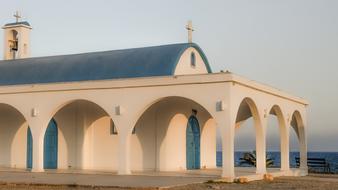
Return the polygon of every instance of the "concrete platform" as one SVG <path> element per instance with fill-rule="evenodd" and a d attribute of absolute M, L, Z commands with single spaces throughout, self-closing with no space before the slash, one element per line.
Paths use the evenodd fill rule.
<path fill-rule="evenodd" d="M 86 170 L 47 170 L 46 172 L 38 173 L 33 173 L 25 170 L 0 168 L 0 182 L 5 183 L 14 183 L 37 184 L 69 185 L 107 186 L 114 187 L 170 187 L 196 183 L 202 183 L 211 180 L 222 180 L 221 175 L 221 169 L 193 170 L 188 171 L 166 172 L 156 172 L 152 171 L 144 172 L 135 172 L 131 175 L 117 175 L 116 172 L 102 172 Z M 236 168 L 236 177 L 245 177 L 250 181 L 263 179 L 264 175 L 255 173 L 255 168 Z M 297 170 L 291 170 L 287 172 L 282 172 L 278 169 L 269 169 L 267 172 L 275 177 L 282 176 L 296 176 L 300 174 Z"/>

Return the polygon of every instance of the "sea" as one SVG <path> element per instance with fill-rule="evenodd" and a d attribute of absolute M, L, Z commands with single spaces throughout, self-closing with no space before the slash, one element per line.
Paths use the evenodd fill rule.
<path fill-rule="evenodd" d="M 331 172 L 336 173 L 338 173 L 338 152 L 308 152 L 308 158 L 325 158 L 326 160 L 330 165 Z M 274 164 L 273 164 L 272 168 L 279 168 L 280 166 L 281 161 L 280 156 L 280 152 L 267 152 L 267 157 L 273 159 Z M 290 166 L 291 168 L 295 168 L 297 167 L 295 159 L 297 157 L 299 157 L 299 152 L 290 152 Z M 242 155 L 246 152 L 235 152 L 235 166 L 240 166 L 240 158 L 244 156 Z M 219 151 L 216 154 L 216 162 L 218 167 L 222 167 L 222 153 L 223 152 Z M 320 172 L 320 169 L 316 169 L 316 171 Z"/>

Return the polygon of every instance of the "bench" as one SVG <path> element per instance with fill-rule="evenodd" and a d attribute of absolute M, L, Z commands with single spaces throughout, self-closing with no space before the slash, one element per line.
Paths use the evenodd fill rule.
<path fill-rule="evenodd" d="M 307 161 L 307 166 L 310 168 L 308 169 L 315 168 L 313 169 L 318 168 L 322 168 L 325 173 L 331 173 L 330 165 L 326 160 L 325 158 L 308 158 Z M 295 159 L 297 167 L 301 166 L 300 165 L 300 159 L 299 157 L 295 157 Z"/>

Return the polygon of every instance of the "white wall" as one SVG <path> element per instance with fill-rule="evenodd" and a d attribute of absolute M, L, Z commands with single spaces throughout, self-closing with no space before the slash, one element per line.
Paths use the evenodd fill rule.
<path fill-rule="evenodd" d="M 218 126 L 223 130 L 222 137 L 224 164 L 223 177 L 233 177 L 234 173 L 233 163 L 233 124 L 240 104 L 245 97 L 249 97 L 257 106 L 257 111 L 263 124 L 260 130 L 260 157 L 265 159 L 264 140 L 265 121 L 264 114 L 274 105 L 279 105 L 285 118 L 285 122 L 289 127 L 292 116 L 295 110 L 299 110 L 299 118 L 302 122 L 300 140 L 302 163 L 306 172 L 306 140 L 305 136 L 306 116 L 306 101 L 302 99 L 288 95 L 282 92 L 246 79 L 241 78 L 230 73 L 220 73 L 207 75 L 190 75 L 171 77 L 145 78 L 82 82 L 71 83 L 17 86 L 1 88 L 0 101 L 15 107 L 24 115 L 32 130 L 33 138 L 33 170 L 38 172 L 43 171 L 43 133 L 49 119 L 53 117 L 54 110 L 67 102 L 77 99 L 85 99 L 96 103 L 106 110 L 116 123 L 120 131 L 119 143 L 115 143 L 117 136 L 112 136 L 110 141 L 108 135 L 97 135 L 96 130 L 103 133 L 109 126 L 108 122 L 102 122 L 98 120 L 103 117 L 95 106 L 91 108 L 78 108 L 79 113 L 86 111 L 87 116 L 82 119 L 83 125 L 78 121 L 69 121 L 70 111 L 62 113 L 65 109 L 55 115 L 58 123 L 62 125 L 60 131 L 60 147 L 64 147 L 60 154 L 60 166 L 65 167 L 70 165 L 81 166 L 80 162 L 84 163 L 83 168 L 103 167 L 95 163 L 95 157 L 104 157 L 107 162 L 103 162 L 105 168 L 114 168 L 117 164 L 119 174 L 129 174 L 131 169 L 155 168 L 169 170 L 175 170 L 184 167 L 185 153 L 179 149 L 175 155 L 162 155 L 183 144 L 181 134 L 170 133 L 187 124 L 179 121 L 190 116 L 192 107 L 198 110 L 198 118 L 202 127 L 207 119 L 200 118 L 202 111 L 195 105 L 190 105 L 189 101 L 182 101 L 165 99 L 156 106 L 152 107 L 154 113 L 141 115 L 146 107 L 163 97 L 175 97 L 179 96 L 188 98 L 200 104 L 210 112 L 217 122 Z M 79 127 L 74 128 L 73 123 L 87 129 L 91 125 L 92 132 L 86 134 L 85 146 L 90 148 L 81 149 L 81 137 L 77 138 Z M 139 122 L 140 129 L 144 128 L 143 132 L 132 136 L 133 145 L 129 146 L 129 137 L 126 132 L 130 131 L 140 117 L 145 117 L 143 122 Z M 8 149 L 6 145 L 10 140 L 3 140 L 8 137 L 4 132 L 0 139 L 3 152 L 0 156 L 3 163 L 9 162 L 6 156 Z M 116 106 L 121 106 L 124 112 L 120 115 L 115 112 Z M 8 116 L 2 116 L 2 123 L 12 122 Z M 218 109 L 220 101 L 224 102 L 225 110 Z M 282 144 L 286 152 L 288 152 L 288 142 Z M 110 151 L 95 152 L 103 147 Z M 265 167 L 262 161 L 260 173 L 264 172 Z M 36 110 L 38 114 L 33 116 L 32 110 Z M 180 113 L 185 117 L 173 117 Z M 84 152 L 86 156 L 81 156 L 78 152 Z M 179 123 L 173 125 L 169 121 Z M 96 139 L 98 143 L 90 143 Z M 150 131 L 156 131 L 155 135 Z M 126 147 L 132 147 L 131 151 Z M 25 156 L 19 156 L 25 160 Z M 288 166 L 287 158 L 285 162 Z"/>
<path fill-rule="evenodd" d="M 5 31 L 4 32 L 4 58 L 5 60 L 9 60 L 13 59 L 12 53 L 10 50 L 10 45 L 9 40 L 14 40 L 13 37 L 13 30 L 17 31 L 18 33 L 18 49 L 16 58 L 26 58 L 30 57 L 30 31 L 31 29 L 25 26 L 20 26 L 16 27 L 6 27 Z"/>
<path fill-rule="evenodd" d="M 0 105 L 0 166 L 3 167 L 22 168 L 26 168 L 26 164 L 27 140 L 27 130 L 28 126 L 25 120 L 21 114 L 14 109 L 8 106 Z"/>
<path fill-rule="evenodd" d="M 201 136 L 201 168 L 216 168 L 216 132 L 217 131 L 216 126 L 214 119 L 210 118 L 205 122 Z M 211 140 L 214 139 L 215 139 L 215 140 Z"/>
<path fill-rule="evenodd" d="M 87 135 L 91 135 L 92 139 L 92 143 L 91 152 L 89 149 L 89 159 L 91 156 L 92 160 L 92 164 L 91 169 L 108 170 L 117 170 L 118 168 L 118 136 L 116 135 L 110 135 L 110 118 L 106 116 L 106 117 L 100 119 L 93 123 L 91 127 L 90 128 L 94 130 L 92 132 L 88 132 Z"/>
<path fill-rule="evenodd" d="M 136 126 L 136 134 L 132 135 L 131 142 L 132 152 L 131 150 L 132 170 L 153 170 L 157 169 L 162 171 L 181 170 L 186 169 L 186 128 L 189 116 L 192 114 L 192 108 L 198 111 L 197 116 L 201 129 L 201 167 L 205 166 L 209 168 L 216 166 L 216 134 L 215 125 L 209 114 L 198 105 L 190 101 L 179 98 L 169 98 L 152 106 L 140 119 Z M 58 169 L 65 169 L 117 170 L 118 166 L 118 135 L 110 135 L 110 117 L 106 115 L 104 111 L 97 106 L 91 103 L 83 101 L 78 101 L 64 107 L 55 114 L 54 119 L 56 120 L 58 128 Z M 8 107 L 0 106 L 0 166 L 9 167 L 26 168 L 27 133 L 27 125 L 21 115 L 13 109 Z"/>
<path fill-rule="evenodd" d="M 140 171 L 145 170 L 159 170 L 163 171 L 186 170 L 186 130 L 188 119 L 192 113 L 192 108 L 198 111 L 197 116 L 201 129 L 201 167 L 213 168 L 216 167 L 216 133 L 215 124 L 208 113 L 203 108 L 197 104 L 182 98 L 169 98 L 156 104 L 146 111 L 136 125 L 136 134 L 132 135 L 131 140 L 131 166 L 132 170 Z M 118 135 L 110 135 L 110 117 L 106 115 L 104 111 L 97 106 L 91 103 L 83 101 L 78 101 L 64 107 L 56 113 L 54 117 L 57 123 L 59 135 L 58 140 L 58 169 L 74 169 L 111 170 L 117 170 L 118 166 Z"/>
<path fill-rule="evenodd" d="M 175 70 L 174 75 L 180 75 L 193 74 L 197 74 L 208 73 L 207 69 L 203 60 L 201 56 L 195 48 L 191 47 L 191 48 L 186 49 L 184 53 L 182 55 L 177 65 Z M 191 53 L 194 52 L 196 59 L 196 66 L 191 66 Z"/>
<path fill-rule="evenodd" d="M 198 111 L 197 116 L 201 129 L 201 167 L 205 166 L 209 168 L 213 168 L 216 167 L 216 134 L 215 123 L 210 120 L 210 116 L 202 107 L 197 104 L 182 98 L 168 98 L 150 107 L 146 112 L 145 112 L 136 125 L 136 134 L 132 136 L 131 151 L 131 170 L 156 170 L 165 171 L 186 170 L 186 130 L 188 119 L 192 113 L 192 109 L 196 109 Z"/>
<path fill-rule="evenodd" d="M 58 130 L 59 134 L 58 139 L 58 169 L 76 168 L 87 169 L 110 170 L 117 170 L 118 159 L 117 150 L 118 145 L 117 139 L 117 135 L 110 135 L 110 118 L 106 115 L 104 111 L 97 106 L 91 103 L 83 101 L 80 101 L 73 103 L 66 106 L 56 113 L 55 117 L 54 117 L 58 125 Z"/>

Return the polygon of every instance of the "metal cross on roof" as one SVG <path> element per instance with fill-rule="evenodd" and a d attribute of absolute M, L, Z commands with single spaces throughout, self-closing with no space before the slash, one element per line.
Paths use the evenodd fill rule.
<path fill-rule="evenodd" d="M 192 34 L 194 30 L 192 25 L 192 21 L 191 20 L 187 22 L 189 23 L 186 25 L 186 29 L 188 30 L 188 42 L 191 43 L 192 43 Z"/>
<path fill-rule="evenodd" d="M 18 11 L 15 11 L 17 12 L 13 15 L 16 19 L 17 24 L 18 23 L 20 18 L 21 18 L 21 17 Z"/>

